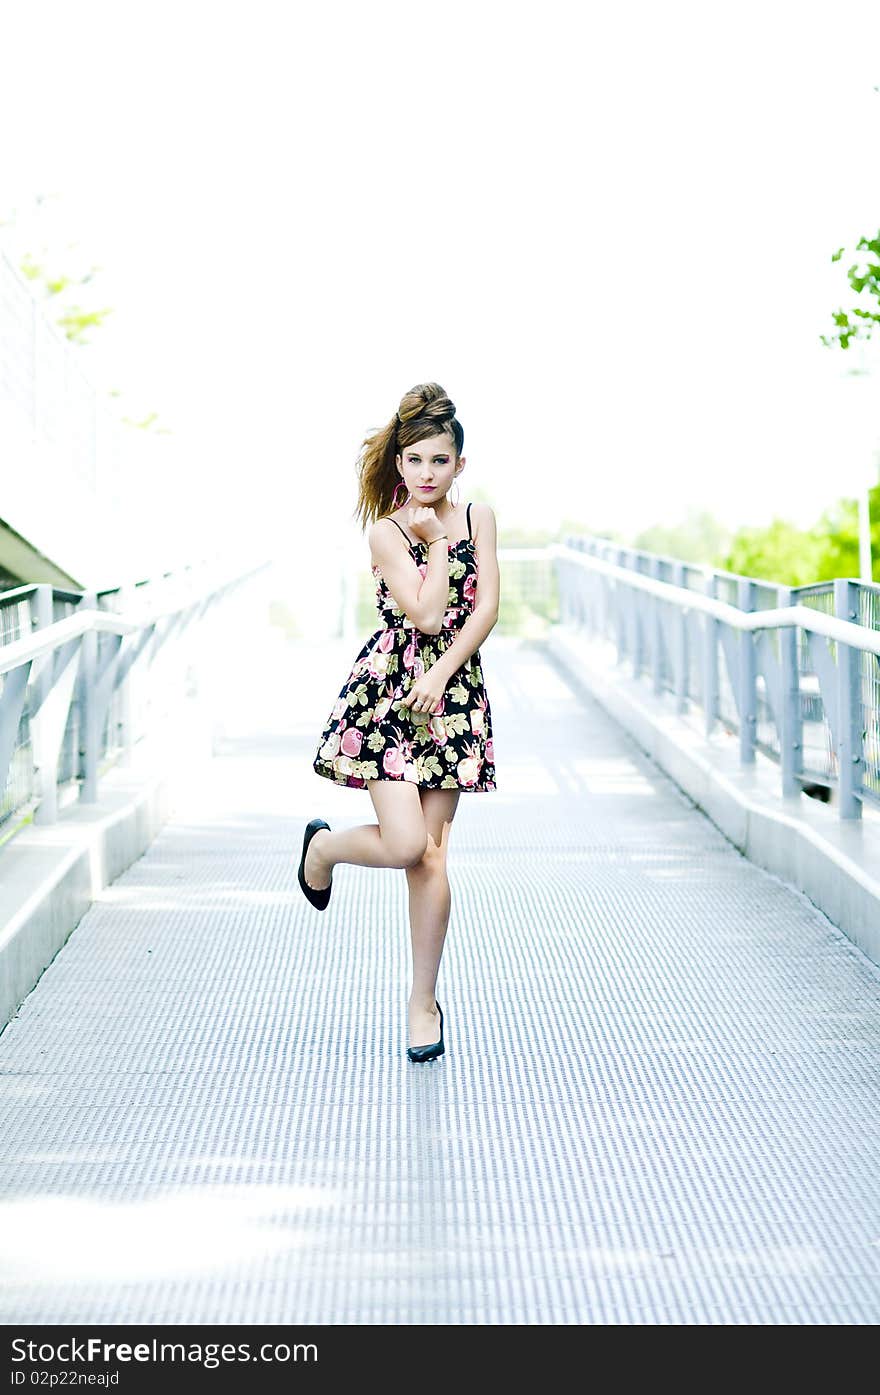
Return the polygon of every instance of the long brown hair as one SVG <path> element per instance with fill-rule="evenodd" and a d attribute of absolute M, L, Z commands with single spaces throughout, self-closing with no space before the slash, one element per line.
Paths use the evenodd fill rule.
<path fill-rule="evenodd" d="M 395 463 L 396 455 L 417 441 L 447 433 L 453 437 L 456 458 L 461 455 L 464 438 L 463 430 L 455 415 L 456 407 L 438 383 L 427 383 L 414 386 L 401 399 L 398 411 L 386 426 L 368 435 L 363 442 L 356 466 L 359 482 L 358 501 L 354 516 L 361 520 L 363 529 L 372 521 L 390 513 L 394 507 L 393 495 L 402 480 Z"/>

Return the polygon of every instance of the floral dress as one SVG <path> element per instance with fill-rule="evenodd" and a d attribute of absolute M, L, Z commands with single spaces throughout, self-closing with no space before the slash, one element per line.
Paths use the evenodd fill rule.
<path fill-rule="evenodd" d="M 445 652 L 475 606 L 478 567 L 467 504 L 468 537 L 447 545 L 449 554 L 449 589 L 447 607 L 439 635 L 423 633 L 410 623 L 393 598 L 378 567 L 371 568 L 377 583 L 376 599 L 380 625 L 363 645 L 324 726 L 312 768 L 319 774 L 348 787 L 365 788 L 368 780 L 402 780 L 426 789 L 492 790 L 496 789 L 491 711 L 484 684 L 479 649 L 454 672 L 434 713 L 415 713 L 401 702 L 415 682 Z M 427 542 L 412 542 L 401 528 L 423 578 L 427 570 Z"/>

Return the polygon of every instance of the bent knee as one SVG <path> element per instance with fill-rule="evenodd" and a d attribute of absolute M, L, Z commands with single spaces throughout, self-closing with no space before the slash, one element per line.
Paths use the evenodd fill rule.
<path fill-rule="evenodd" d="M 429 837 L 426 841 L 422 856 L 410 866 L 419 872 L 423 872 L 428 875 L 434 875 L 445 873 L 446 865 L 446 852 L 445 847 L 436 843 Z"/>
<path fill-rule="evenodd" d="M 410 868 L 418 864 L 424 856 L 428 842 L 427 835 L 424 831 L 421 835 L 415 833 L 398 836 L 393 842 L 390 850 L 394 865 L 403 868 Z"/>

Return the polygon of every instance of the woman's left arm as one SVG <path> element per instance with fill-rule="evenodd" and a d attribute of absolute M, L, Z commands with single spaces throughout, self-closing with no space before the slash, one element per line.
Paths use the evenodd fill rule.
<path fill-rule="evenodd" d="M 474 539 L 478 570 L 475 605 L 474 610 L 464 623 L 453 641 L 428 671 L 436 678 L 442 678 L 444 688 L 454 674 L 479 647 L 497 623 L 499 607 L 500 579 L 497 557 L 497 532 L 494 512 L 487 503 L 471 507 L 477 523 Z"/>

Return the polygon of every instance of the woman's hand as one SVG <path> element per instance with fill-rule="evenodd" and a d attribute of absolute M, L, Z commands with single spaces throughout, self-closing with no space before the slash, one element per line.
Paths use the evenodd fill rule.
<path fill-rule="evenodd" d="M 411 531 L 423 541 L 430 542 L 445 535 L 446 531 L 436 515 L 434 508 L 430 506 L 413 506 L 408 509 L 408 523 Z"/>
<path fill-rule="evenodd" d="M 413 713 L 418 712 L 430 715 L 439 703 L 445 691 L 445 684 L 441 674 L 435 671 L 436 665 L 430 668 L 419 678 L 413 684 L 406 696 L 401 699 L 401 706 L 409 706 Z"/>

